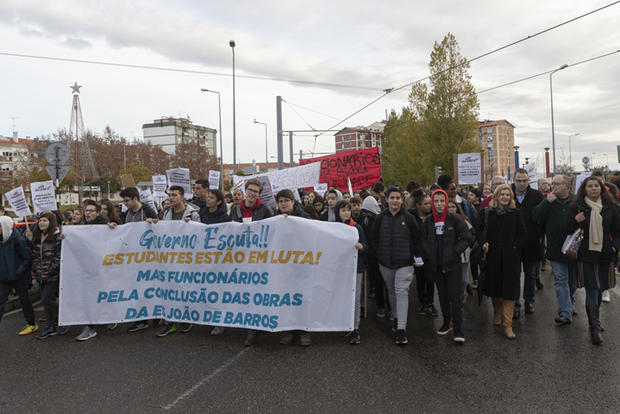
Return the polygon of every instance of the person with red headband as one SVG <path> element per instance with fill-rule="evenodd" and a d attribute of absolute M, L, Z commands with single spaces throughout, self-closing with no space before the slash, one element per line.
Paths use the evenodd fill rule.
<path fill-rule="evenodd" d="M 423 226 L 424 265 L 425 271 L 429 273 L 437 286 L 443 320 L 443 325 L 436 331 L 440 335 L 445 335 L 453 329 L 453 341 L 459 343 L 464 343 L 465 339 L 462 329 L 460 294 L 461 288 L 461 254 L 473 243 L 472 235 L 461 217 L 448 211 L 448 194 L 443 190 L 439 189 L 432 193 L 431 200 L 432 215 L 427 216 Z"/>

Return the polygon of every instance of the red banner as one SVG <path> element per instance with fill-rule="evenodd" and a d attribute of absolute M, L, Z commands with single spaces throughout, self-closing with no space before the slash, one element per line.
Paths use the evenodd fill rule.
<path fill-rule="evenodd" d="M 359 190 L 371 187 L 381 178 L 381 165 L 378 147 L 368 149 L 348 151 L 320 157 L 308 159 L 300 159 L 300 165 L 316 162 L 321 162 L 320 183 L 327 183 L 329 187 L 334 187 L 345 191 L 348 187 L 347 179 L 350 178 L 353 190 Z"/>

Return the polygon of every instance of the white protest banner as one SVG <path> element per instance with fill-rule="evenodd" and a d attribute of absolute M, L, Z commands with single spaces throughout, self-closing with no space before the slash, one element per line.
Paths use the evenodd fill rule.
<path fill-rule="evenodd" d="M 577 175 L 575 179 L 575 184 L 573 192 L 576 194 L 578 191 L 581 185 L 585 179 L 591 176 L 591 172 L 582 172 Z"/>
<path fill-rule="evenodd" d="M 220 175 L 220 171 L 209 170 L 209 188 L 212 189 L 218 189 L 219 187 Z"/>
<path fill-rule="evenodd" d="M 325 194 L 328 190 L 328 184 L 326 183 L 320 183 L 313 186 L 315 192 L 319 194 L 323 198 Z"/>
<path fill-rule="evenodd" d="M 20 186 L 5 193 L 5 196 L 10 204 L 12 209 L 14 210 L 15 215 L 19 217 L 23 217 L 28 216 L 32 214 L 25 197 L 24 191 L 22 187 Z"/>
<path fill-rule="evenodd" d="M 528 172 L 529 182 L 530 187 L 537 190 L 538 188 L 538 178 L 536 168 L 536 164 L 534 163 L 528 163 L 530 164 L 525 164 L 524 169 Z"/>
<path fill-rule="evenodd" d="M 158 175 L 156 176 L 152 176 L 153 194 L 154 197 L 165 197 L 166 195 L 167 183 L 166 176 L 162 175 Z"/>
<path fill-rule="evenodd" d="M 40 213 L 46 211 L 50 211 L 57 210 L 57 206 L 54 188 L 53 181 L 49 180 L 50 181 L 36 182 L 30 184 L 32 201 L 35 214 L 36 213 Z"/>
<path fill-rule="evenodd" d="M 481 182 L 482 172 L 481 153 L 465 153 L 457 155 L 458 175 L 458 184 L 477 184 Z"/>
<path fill-rule="evenodd" d="M 140 190 L 139 193 L 139 198 L 141 203 L 150 206 L 153 210 L 153 211 L 157 212 L 157 209 L 154 203 L 153 199 L 153 195 L 150 189 L 145 189 L 147 190 Z"/>
<path fill-rule="evenodd" d="M 226 223 L 208 226 L 197 222 L 160 221 L 156 224 L 132 223 L 111 229 L 106 226 L 68 226 L 62 230 L 65 236 L 61 255 L 60 292 L 60 325 L 72 325 L 116 323 L 153 319 L 272 331 L 294 330 L 317 331 L 349 331 L 353 329 L 357 251 L 354 246 L 358 238 L 357 230 L 350 226 L 281 215 L 264 220 L 248 223 Z M 312 237 L 298 237 L 310 233 Z"/>
<path fill-rule="evenodd" d="M 263 188 L 259 196 L 260 200 L 266 205 L 270 207 L 271 209 L 275 209 L 276 205 L 275 200 L 275 192 L 278 190 L 273 189 L 272 185 L 271 185 L 269 177 L 266 175 L 255 178 L 262 182 Z M 244 189 L 244 195 L 245 193 L 245 187 Z"/>
<path fill-rule="evenodd" d="M 316 162 L 300 166 L 288 168 L 250 176 L 239 176 L 233 175 L 233 185 L 236 185 L 240 182 L 245 181 L 251 178 L 256 178 L 262 176 L 268 176 L 272 186 L 281 189 L 295 189 L 308 187 L 312 187 L 319 183 L 321 162 Z"/>
<path fill-rule="evenodd" d="M 179 186 L 184 188 L 184 195 L 185 199 L 192 199 L 192 192 L 190 178 L 190 174 L 189 169 L 185 168 L 175 168 L 177 169 L 167 170 L 166 173 L 168 181 L 168 190 L 173 186 Z"/>

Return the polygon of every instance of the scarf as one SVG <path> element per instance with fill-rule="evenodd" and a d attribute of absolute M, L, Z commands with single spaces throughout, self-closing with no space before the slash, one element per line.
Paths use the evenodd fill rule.
<path fill-rule="evenodd" d="M 437 235 L 443 235 L 443 229 L 447 215 L 448 211 L 448 197 L 446 192 L 441 189 L 436 189 L 431 195 L 431 205 L 433 217 L 434 222 Z M 443 194 L 446 200 L 446 204 L 443 212 L 440 215 L 437 211 L 434 204 L 434 199 L 437 194 Z"/>
<path fill-rule="evenodd" d="M 603 207 L 601 197 L 596 202 L 592 201 L 587 197 L 585 197 L 586 206 L 591 207 L 589 229 L 589 243 L 588 250 L 601 252 L 603 243 L 603 219 L 602 221 L 601 211 Z"/>

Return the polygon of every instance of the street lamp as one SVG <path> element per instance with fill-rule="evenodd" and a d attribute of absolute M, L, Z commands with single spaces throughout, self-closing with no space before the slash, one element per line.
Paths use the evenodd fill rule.
<path fill-rule="evenodd" d="M 236 102 L 235 79 L 235 49 L 236 44 L 234 40 L 230 40 L 229 45 L 232 50 L 232 69 L 233 91 L 233 174 L 236 173 L 237 164 L 236 163 Z"/>
<path fill-rule="evenodd" d="M 260 122 L 255 119 L 253 119 L 253 123 L 256 124 L 260 124 L 264 126 L 265 130 L 265 156 L 266 164 L 265 168 L 267 172 L 268 170 L 268 166 L 269 162 L 268 157 L 268 142 L 267 125 L 266 123 Z"/>
<path fill-rule="evenodd" d="M 558 71 L 566 68 L 569 66 L 566 64 L 564 64 L 557 69 L 550 72 L 549 79 L 550 77 L 550 88 L 551 112 L 552 134 L 552 140 L 553 162 L 553 172 L 555 176 L 556 170 L 556 152 L 555 147 L 554 124 L 553 102 L 552 81 L 552 75 Z"/>
<path fill-rule="evenodd" d="M 572 150 L 571 141 L 572 137 L 574 137 L 580 135 L 580 133 L 577 133 L 569 135 L 569 164 L 572 168 Z"/>
<path fill-rule="evenodd" d="M 223 157 L 223 145 L 222 134 L 221 111 L 221 107 L 220 92 L 203 88 L 200 90 L 203 92 L 215 93 L 218 97 L 218 103 L 219 125 L 220 151 L 220 183 L 222 191 L 224 191 L 224 180 Z"/>
<path fill-rule="evenodd" d="M 515 169 L 515 170 L 519 168 L 519 146 L 514 145 L 516 146 L 513 147 L 514 151 Z"/>

